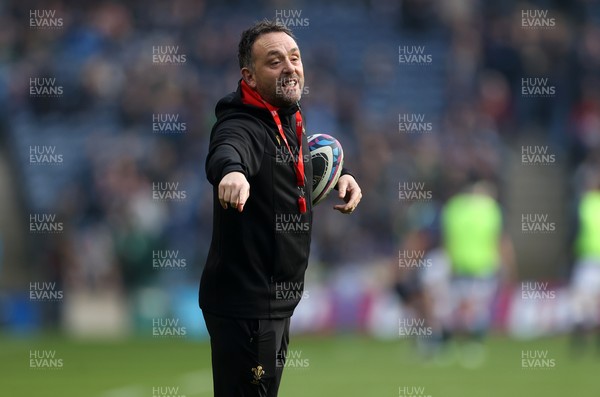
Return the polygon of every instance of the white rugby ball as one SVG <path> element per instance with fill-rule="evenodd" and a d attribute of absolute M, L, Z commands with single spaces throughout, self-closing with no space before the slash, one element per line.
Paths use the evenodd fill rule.
<path fill-rule="evenodd" d="M 331 136 L 326 134 L 315 134 L 307 137 L 313 171 L 312 204 L 314 206 L 321 202 L 330 192 L 336 185 L 340 176 L 343 167 L 344 155 L 342 147 L 338 140 Z"/>

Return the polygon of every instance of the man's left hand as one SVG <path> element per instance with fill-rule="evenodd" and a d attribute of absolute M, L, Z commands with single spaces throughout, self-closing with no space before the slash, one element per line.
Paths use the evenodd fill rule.
<path fill-rule="evenodd" d="M 360 201 L 362 197 L 361 189 L 355 180 L 351 175 L 347 174 L 341 176 L 338 181 L 337 185 L 339 196 L 339 198 L 343 200 L 345 204 L 336 205 L 332 208 L 346 214 L 352 213 L 356 208 Z"/>

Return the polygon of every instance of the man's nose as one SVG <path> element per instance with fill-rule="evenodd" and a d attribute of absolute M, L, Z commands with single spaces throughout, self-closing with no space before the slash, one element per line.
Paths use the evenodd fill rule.
<path fill-rule="evenodd" d="M 295 66 L 291 61 L 289 58 L 285 58 L 283 72 L 286 73 L 293 74 L 295 71 Z"/>

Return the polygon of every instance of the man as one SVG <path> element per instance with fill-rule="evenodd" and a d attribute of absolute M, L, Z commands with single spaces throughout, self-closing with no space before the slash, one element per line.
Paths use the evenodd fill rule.
<path fill-rule="evenodd" d="M 475 183 L 465 192 L 453 196 L 443 208 L 441 220 L 443 245 L 449 260 L 452 273 L 450 318 L 446 320 L 447 330 L 455 335 L 461 334 L 467 338 L 467 343 L 462 346 L 460 360 L 465 367 L 477 367 L 483 364 L 485 352 L 482 342 L 491 324 L 492 304 L 501 280 L 505 282 L 514 279 L 516 266 L 514 251 L 511 239 L 503 230 L 502 210 L 495 198 L 495 186 L 488 182 L 480 181 Z"/>
<path fill-rule="evenodd" d="M 578 230 L 574 246 L 575 250 L 576 260 L 572 276 L 570 289 L 572 305 L 573 324 L 572 341 L 573 353 L 582 354 L 587 350 L 587 340 L 593 333 L 597 333 L 597 347 L 600 351 L 600 297 L 600 173 L 596 171 L 585 176 L 585 189 L 579 202 L 577 214 Z"/>
<path fill-rule="evenodd" d="M 304 86 L 304 75 L 300 51 L 290 30 L 283 26 L 269 21 L 262 21 L 242 33 L 238 56 L 242 76 L 237 91 L 221 99 L 216 106 L 217 121 L 212 130 L 206 169 L 208 179 L 213 186 L 213 233 L 211 245 L 200 285 L 199 299 L 211 340 L 214 395 L 219 397 L 234 396 L 277 396 L 287 350 L 290 318 L 302 295 L 304 278 L 308 260 L 312 219 L 311 187 L 312 169 L 299 103 Z M 339 196 L 345 203 L 333 207 L 344 214 L 353 213 L 361 198 L 361 190 L 352 176 L 343 170 L 337 185 Z M 293 223 L 302 227 L 281 227 L 284 222 Z"/>

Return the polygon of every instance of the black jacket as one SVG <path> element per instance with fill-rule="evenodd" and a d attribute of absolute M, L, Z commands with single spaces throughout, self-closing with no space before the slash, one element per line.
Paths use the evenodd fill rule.
<path fill-rule="evenodd" d="M 301 215 L 298 208 L 298 190 L 292 158 L 278 134 L 275 122 L 267 109 L 242 103 L 240 86 L 237 90 L 221 99 L 216 106 L 217 121 L 212 130 L 206 168 L 208 180 L 213 186 L 213 233 L 210 249 L 200 283 L 199 298 L 200 307 L 206 312 L 229 317 L 266 319 L 290 317 L 301 298 L 304 288 L 304 277 L 308 262 L 312 222 L 311 188 L 312 184 L 312 171 L 306 135 L 303 134 L 303 157 L 305 173 L 307 212 Z M 218 185 L 224 175 L 233 171 L 243 172 L 250 185 L 250 195 L 241 213 L 233 209 L 222 209 L 218 199 Z M 289 144 L 293 153 L 298 153 L 295 120 L 296 105 L 278 111 Z"/>

